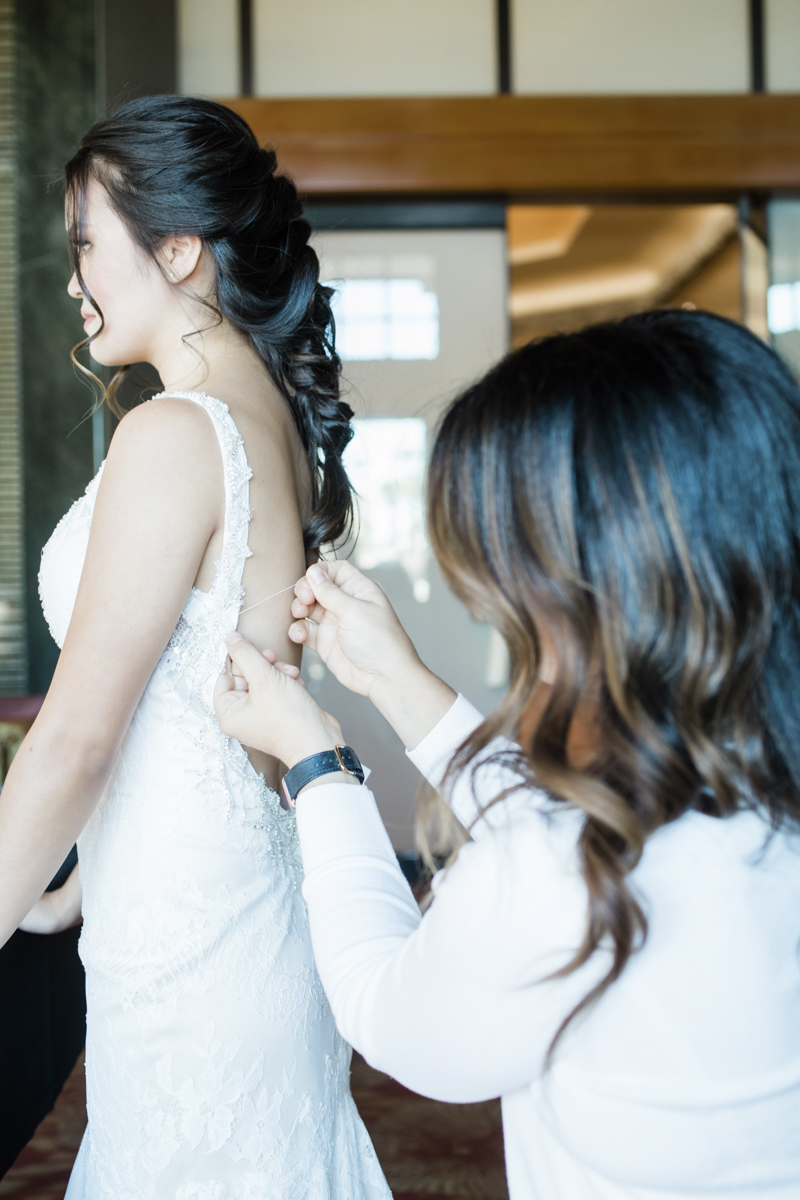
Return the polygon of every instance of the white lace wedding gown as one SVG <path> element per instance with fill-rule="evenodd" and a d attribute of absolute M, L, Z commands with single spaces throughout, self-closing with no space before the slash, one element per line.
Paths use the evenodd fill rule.
<path fill-rule="evenodd" d="M 225 404 L 200 393 L 177 393 L 205 408 L 219 437 L 224 465 L 226 508 L 223 548 L 210 592 L 192 591 L 176 628 L 141 698 L 105 792 L 79 840 L 84 920 L 79 950 L 86 969 L 88 1009 L 86 1067 L 89 1122 L 67 1192 L 69 1200 L 380 1200 L 391 1196 L 349 1090 L 350 1049 L 338 1034 L 313 963 L 294 818 L 254 770 L 240 744 L 223 736 L 214 717 L 211 692 L 225 661 L 224 636 L 237 625 L 248 544 L 250 472 L 238 432 Z M 42 553 L 40 597 L 52 633 L 60 647 L 67 633 L 87 546 L 101 470 L 60 523 Z"/>

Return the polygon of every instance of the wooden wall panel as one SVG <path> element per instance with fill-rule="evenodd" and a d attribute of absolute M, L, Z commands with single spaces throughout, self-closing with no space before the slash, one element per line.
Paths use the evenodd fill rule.
<path fill-rule="evenodd" d="M 734 95 L 730 96 L 616 96 L 327 99 L 284 100 L 239 98 L 224 101 L 248 120 L 261 142 L 276 146 L 282 166 L 306 194 L 328 195 L 431 194 L 501 194 L 509 196 L 662 193 L 733 195 L 740 192 L 800 188 L 800 95 Z"/>

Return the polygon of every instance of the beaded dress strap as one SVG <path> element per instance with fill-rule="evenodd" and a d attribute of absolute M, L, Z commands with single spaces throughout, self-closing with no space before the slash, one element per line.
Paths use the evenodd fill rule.
<path fill-rule="evenodd" d="M 242 438 L 226 404 L 202 392 L 190 391 L 169 391 L 153 396 L 153 400 L 168 396 L 192 401 L 207 411 L 217 435 L 222 455 L 225 493 L 225 511 L 222 554 L 215 565 L 214 577 L 209 592 L 221 614 L 228 620 L 230 629 L 235 626 L 244 592 L 242 581 L 245 562 L 252 553 L 248 544 L 249 524 L 252 516 L 249 500 L 249 482 L 253 473 L 248 463 Z"/>

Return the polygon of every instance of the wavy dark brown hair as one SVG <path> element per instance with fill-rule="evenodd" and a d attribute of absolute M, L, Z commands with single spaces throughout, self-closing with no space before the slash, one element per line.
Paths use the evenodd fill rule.
<path fill-rule="evenodd" d="M 289 405 L 306 451 L 311 477 L 312 515 L 304 532 L 306 552 L 346 539 L 352 525 L 352 493 L 341 455 L 352 433 L 352 410 L 339 399 L 341 363 L 335 349 L 335 329 L 330 305 L 333 290 L 320 282 L 318 257 L 309 242 L 311 230 L 292 180 L 278 172 L 275 152 L 260 147 L 246 121 L 224 106 L 210 100 L 176 96 L 149 96 L 132 101 L 91 127 L 65 169 L 72 265 L 84 294 L 103 319 L 80 274 L 80 248 L 84 241 L 87 187 L 92 178 L 101 184 L 134 240 L 164 270 L 157 252 L 168 237 L 185 233 L 200 236 L 216 267 L 216 298 L 203 300 L 216 324 L 225 317 L 250 340 L 274 383 Z M 128 367 L 122 368 L 103 392 L 113 413 L 123 416 L 116 393 Z M 74 358 L 75 366 L 97 383 L 101 382 Z M 87 347 L 100 330 L 74 348 Z"/>
<path fill-rule="evenodd" d="M 721 820 L 742 809 L 757 809 L 771 829 L 800 824 L 800 389 L 778 357 L 746 329 L 710 314 L 663 309 L 532 344 L 512 354 L 450 407 L 437 437 L 429 476 L 428 507 L 431 542 L 449 584 L 475 614 L 498 628 L 508 644 L 513 669 L 508 692 L 497 709 L 458 750 L 450 772 L 464 770 L 498 734 L 518 736 L 532 707 L 543 711 L 523 746 L 504 757 L 519 770 L 521 785 L 544 789 L 554 802 L 584 811 L 578 852 L 589 901 L 584 941 L 561 975 L 577 970 L 604 944 L 613 951 L 609 971 L 560 1025 L 549 1053 L 571 1020 L 616 981 L 647 934 L 647 922 L 628 879 L 652 833 L 693 809 Z M 589 691 L 596 709 L 595 750 L 588 765 L 577 767 L 567 745 L 578 707 Z M 544 640 L 553 648 L 558 668 L 549 689 L 539 678 Z M 442 821 L 441 808 L 423 820 L 423 834 Z"/>

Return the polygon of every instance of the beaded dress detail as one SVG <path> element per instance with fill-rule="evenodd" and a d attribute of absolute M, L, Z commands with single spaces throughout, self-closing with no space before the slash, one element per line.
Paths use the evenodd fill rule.
<path fill-rule="evenodd" d="M 223 454 L 226 505 L 223 548 L 209 592 L 194 589 L 136 710 L 106 789 L 79 840 L 84 920 L 79 949 L 87 973 L 87 1089 L 89 1121 L 67 1194 L 68 1200 L 384 1200 L 391 1195 L 349 1091 L 350 1050 L 337 1031 L 313 962 L 294 817 L 254 770 L 243 748 L 219 730 L 212 704 L 214 684 L 225 663 L 225 635 L 235 628 L 243 595 L 242 577 L 248 549 L 250 471 L 240 436 L 225 404 L 201 393 L 169 393 L 201 405 L 213 423 Z M 87 547 L 101 469 L 58 526 L 41 555 L 40 596 L 51 631 L 60 647 L 66 636 Z"/>

